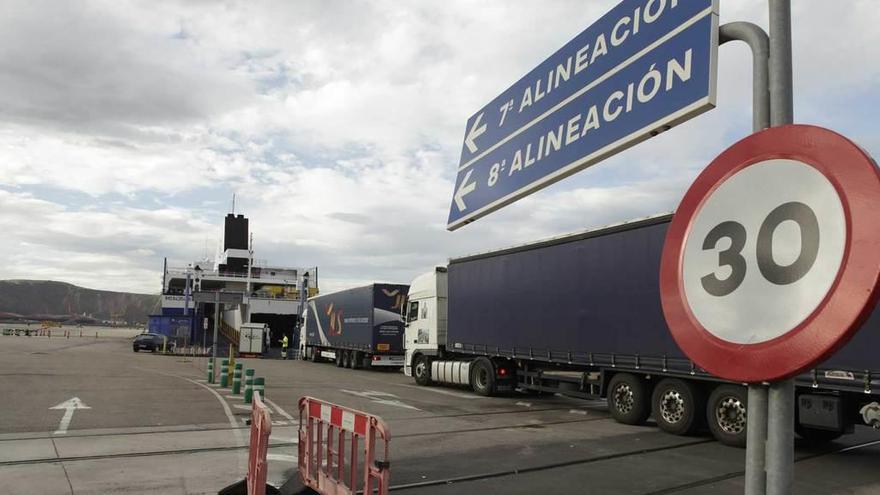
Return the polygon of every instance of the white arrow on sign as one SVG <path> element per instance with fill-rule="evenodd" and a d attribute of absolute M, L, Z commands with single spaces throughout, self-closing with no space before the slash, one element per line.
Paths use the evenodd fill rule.
<path fill-rule="evenodd" d="M 477 117 L 469 130 L 464 142 L 471 153 L 475 153 L 478 149 L 477 145 L 474 143 L 474 139 L 486 132 L 487 126 L 486 124 L 479 125 L 483 117 L 483 113 L 480 113 Z"/>
<path fill-rule="evenodd" d="M 60 422 L 58 430 L 53 433 L 55 434 L 66 434 L 69 425 L 75 410 L 80 409 L 92 409 L 84 403 L 77 397 L 74 397 L 57 405 L 48 409 L 55 410 L 66 410 Z"/>
<path fill-rule="evenodd" d="M 468 185 L 468 181 L 473 171 L 473 169 L 467 171 L 465 176 L 454 195 L 454 200 L 460 212 L 466 210 L 466 205 L 464 201 L 464 196 L 474 191 L 476 187 L 476 180 Z"/>

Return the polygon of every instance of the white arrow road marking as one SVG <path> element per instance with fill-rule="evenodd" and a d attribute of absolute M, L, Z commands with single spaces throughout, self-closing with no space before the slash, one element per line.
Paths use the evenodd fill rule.
<path fill-rule="evenodd" d="M 474 139 L 485 133 L 487 129 L 487 125 L 485 124 L 479 125 L 483 117 L 483 113 L 480 113 L 473 123 L 465 139 L 465 144 L 471 153 L 477 152 L 478 148 L 474 141 Z"/>
<path fill-rule="evenodd" d="M 75 410 L 80 409 L 92 409 L 84 403 L 78 398 L 78 397 L 74 397 L 57 405 L 49 408 L 53 410 L 66 410 L 60 422 L 58 430 L 53 433 L 55 434 L 66 434 Z"/>
<path fill-rule="evenodd" d="M 454 200 L 460 212 L 466 210 L 466 205 L 463 197 L 472 192 L 476 189 L 476 181 L 472 182 L 468 185 L 468 180 L 469 180 L 474 169 L 469 169 L 454 195 Z"/>

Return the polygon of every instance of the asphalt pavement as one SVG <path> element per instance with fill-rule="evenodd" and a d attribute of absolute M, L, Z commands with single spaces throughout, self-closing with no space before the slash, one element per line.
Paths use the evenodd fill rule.
<path fill-rule="evenodd" d="M 244 359 L 243 364 L 265 378 L 273 422 L 269 453 L 269 483 L 279 487 L 296 478 L 298 399 L 307 395 L 383 417 L 391 432 L 391 483 L 393 492 L 417 494 L 450 493 L 548 493 L 571 492 L 605 494 L 728 494 L 741 493 L 744 451 L 720 445 L 709 436 L 675 437 L 650 426 L 625 426 L 610 419 L 603 401 L 582 401 L 559 396 L 514 395 L 486 399 L 459 388 L 417 387 L 411 379 L 394 370 L 346 370 L 329 364 L 295 361 Z M 213 493 L 245 477 L 249 408 L 228 390 L 205 383 L 206 359 L 132 352 L 129 331 L 98 336 L 63 338 L 0 336 L 0 493 Z M 857 432 L 821 448 L 797 447 L 796 493 L 880 493 L 880 432 L 858 427 Z M 71 412 L 65 431 L 61 432 L 67 409 L 52 409 L 63 404 L 83 406 Z"/>

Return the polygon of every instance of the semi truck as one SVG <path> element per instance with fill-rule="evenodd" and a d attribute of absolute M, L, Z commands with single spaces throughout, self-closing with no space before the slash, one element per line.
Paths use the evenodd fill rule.
<path fill-rule="evenodd" d="M 420 385 L 459 385 L 486 396 L 515 391 L 529 393 L 556 393 L 588 399 L 606 398 L 611 417 L 624 424 L 642 424 L 652 415 L 660 429 L 682 436 L 707 427 L 721 443 L 744 446 L 746 437 L 747 388 L 744 384 L 727 382 L 699 368 L 677 347 L 664 320 L 659 291 L 659 269 L 663 246 L 671 215 L 662 215 L 491 252 L 457 258 L 412 280 L 404 313 L 406 354 L 404 372 Z M 796 378 L 796 432 L 811 441 L 828 441 L 852 430 L 859 423 L 880 427 L 880 313 L 876 309 L 852 340 L 818 368 Z"/>
<path fill-rule="evenodd" d="M 317 296 L 308 299 L 303 318 L 304 323 L 300 335 L 300 359 L 315 361 L 331 360 L 339 367 L 353 368 L 384 367 L 402 367 L 404 354 L 403 342 L 404 328 L 401 313 L 408 289 L 407 285 L 377 283 L 369 285 Z"/>

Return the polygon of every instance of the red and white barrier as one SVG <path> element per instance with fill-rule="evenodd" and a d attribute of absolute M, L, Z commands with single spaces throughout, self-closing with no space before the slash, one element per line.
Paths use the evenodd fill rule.
<path fill-rule="evenodd" d="M 267 452 L 271 430 L 271 421 L 268 407 L 264 404 L 259 393 L 254 393 L 253 400 L 247 478 L 247 493 L 253 495 L 265 495 L 268 469 Z"/>
<path fill-rule="evenodd" d="M 372 493 L 376 489 L 379 495 L 388 495 L 390 472 L 389 446 L 390 431 L 381 418 L 359 411 L 332 404 L 310 397 L 302 397 L 299 402 L 299 423 L 298 464 L 301 480 L 307 486 L 324 495 L 348 495 L 356 493 Z M 348 458 L 346 458 L 346 445 L 348 445 Z M 357 472 L 362 466 L 362 473 Z M 377 459 L 380 450 L 382 455 Z"/>

